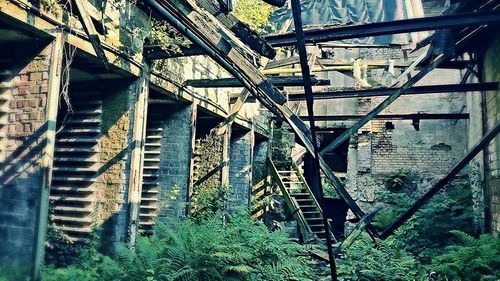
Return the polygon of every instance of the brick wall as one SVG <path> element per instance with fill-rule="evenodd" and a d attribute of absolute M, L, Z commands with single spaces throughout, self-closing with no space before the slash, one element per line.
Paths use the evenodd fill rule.
<path fill-rule="evenodd" d="M 4 141 L 5 149 L 0 157 L 1 161 L 0 168 L 0 241 L 2 246 L 0 252 L 0 264 L 6 266 L 10 263 L 19 263 L 18 270 L 29 269 L 34 241 L 34 231 L 36 223 L 36 211 L 38 207 L 38 196 L 41 183 L 41 173 L 40 169 L 41 151 L 44 145 L 42 137 L 45 127 L 48 84 L 48 72 L 51 55 L 51 45 L 49 45 L 12 79 L 12 87 L 2 92 L 1 96 L 7 100 L 5 107 L 8 117 L 2 131 L 5 137 Z"/>
<path fill-rule="evenodd" d="M 191 116 L 194 105 L 176 104 L 166 107 L 162 107 L 162 110 L 169 113 L 164 120 L 164 128 L 162 140 L 162 147 L 160 167 L 160 210 L 159 217 L 162 222 L 167 223 L 173 219 L 185 216 L 191 160 L 191 136 L 192 132 L 191 123 Z"/>
<path fill-rule="evenodd" d="M 488 215 L 489 225 L 487 225 L 492 232 L 497 235 L 500 233 L 500 160 L 499 156 L 500 150 L 500 139 L 498 136 L 488 145 L 486 152 L 486 202 L 489 209 Z M 500 81 L 500 72 L 498 68 L 500 61 L 498 54 L 500 50 L 500 38 L 499 35 L 488 50 L 484 59 L 484 82 L 496 81 Z M 497 90 L 486 93 L 485 97 L 486 125 L 488 131 L 500 121 L 500 96 Z"/>
<path fill-rule="evenodd" d="M 99 175 L 96 183 L 98 187 L 96 196 L 98 204 L 96 212 L 98 216 L 97 221 L 102 224 L 103 229 L 102 242 L 110 251 L 114 251 L 118 244 L 125 241 L 126 237 L 128 210 L 128 184 L 130 151 L 131 129 L 131 101 L 136 89 L 135 85 L 122 83 L 120 87 L 110 90 L 102 92 L 103 105 L 101 137 L 99 143 L 100 147 L 100 151 L 99 155 L 100 161 Z"/>
<path fill-rule="evenodd" d="M 233 132 L 231 138 L 229 148 L 229 203 L 230 207 L 242 207 L 249 208 L 250 193 L 252 178 L 253 136 L 253 132 Z"/>

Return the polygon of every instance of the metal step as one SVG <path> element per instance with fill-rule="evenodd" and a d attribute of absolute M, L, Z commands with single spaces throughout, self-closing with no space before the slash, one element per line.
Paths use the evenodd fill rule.
<path fill-rule="evenodd" d="M 60 132 L 60 134 L 98 134 L 100 133 L 100 129 L 98 128 L 80 128 L 64 127 Z"/>
<path fill-rule="evenodd" d="M 92 155 L 94 156 L 85 157 L 81 157 L 63 156 L 58 156 L 54 158 L 54 161 L 57 162 L 66 162 L 85 163 L 93 163 L 98 162 L 98 158 L 99 159 L 97 155 Z"/>
<path fill-rule="evenodd" d="M 90 227 L 75 227 L 63 226 L 55 224 L 54 227 L 59 230 L 67 232 L 85 233 L 87 233 L 87 234 L 92 232 L 92 228 Z"/>
<path fill-rule="evenodd" d="M 84 217 L 66 216 L 62 215 L 58 214 L 59 215 L 51 215 L 50 218 L 53 221 L 64 221 L 76 223 L 89 224 L 93 222 L 93 219 L 89 217 Z"/>
<path fill-rule="evenodd" d="M 55 185 L 51 186 L 51 191 L 61 192 L 65 192 L 84 193 L 90 193 L 95 191 L 95 188 L 91 187 L 84 187 L 86 188 L 81 187 L 77 187 L 71 186 L 72 187 L 64 186 L 53 186 Z"/>
<path fill-rule="evenodd" d="M 94 209 L 93 207 L 78 207 L 60 206 L 54 206 L 53 209 L 55 211 L 71 212 L 86 213 L 91 213 L 95 210 Z"/>
<path fill-rule="evenodd" d="M 79 202 L 90 203 L 94 202 L 94 198 L 84 197 L 78 197 L 62 195 L 52 195 L 48 198 L 50 198 L 50 200 L 55 200 L 67 202 Z"/>
<path fill-rule="evenodd" d="M 78 173 L 76 172 L 87 173 L 96 173 L 98 169 L 94 168 L 75 167 L 65 166 L 67 167 L 55 167 L 52 169 L 56 172 L 73 172 Z"/>

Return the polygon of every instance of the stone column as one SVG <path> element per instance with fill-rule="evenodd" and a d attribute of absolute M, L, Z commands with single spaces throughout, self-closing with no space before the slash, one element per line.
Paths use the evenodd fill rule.
<path fill-rule="evenodd" d="M 170 113 L 165 117 L 164 124 L 164 128 L 161 146 L 160 175 L 160 184 L 159 189 L 160 205 L 159 220 L 165 223 L 170 223 L 173 219 L 183 217 L 187 214 L 186 205 L 188 197 L 188 191 L 191 179 L 190 176 L 191 167 L 192 139 L 195 129 L 192 125 L 193 111 L 197 109 L 195 104 L 187 104 L 177 103 L 169 106 L 165 105 L 165 112 Z"/>
<path fill-rule="evenodd" d="M 230 142 L 229 151 L 229 193 L 228 198 L 229 200 L 228 205 L 230 209 L 234 209 L 236 207 L 242 207 L 249 208 L 250 194 L 252 180 L 252 176 L 253 138 L 253 131 L 245 132 L 238 132 L 233 129 Z"/>

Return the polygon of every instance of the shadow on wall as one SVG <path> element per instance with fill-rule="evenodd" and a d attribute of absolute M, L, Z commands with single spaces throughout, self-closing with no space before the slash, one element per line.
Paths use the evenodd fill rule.
<path fill-rule="evenodd" d="M 0 252 L 0 264 L 6 271 L 5 267 L 13 269 L 11 272 L 22 275 L 22 272 L 29 272 L 31 265 L 37 209 L 41 183 L 40 163 L 42 156 L 42 150 L 46 142 L 42 139 L 48 127 L 47 121 L 29 137 L 25 139 L 19 147 L 9 154 L 0 165 L 0 242 L 2 245 Z"/>

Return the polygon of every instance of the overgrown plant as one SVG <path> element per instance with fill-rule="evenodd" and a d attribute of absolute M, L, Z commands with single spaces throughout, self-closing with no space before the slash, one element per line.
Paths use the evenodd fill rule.
<path fill-rule="evenodd" d="M 220 212 L 212 216 L 196 222 L 190 219 L 179 221 L 168 227 L 160 223 L 156 226 L 154 234 L 150 237 L 139 237 L 134 250 L 124 246 L 119 251 L 116 261 L 100 253 L 94 248 L 84 251 L 72 265 L 57 269 L 52 266 L 45 269 L 42 280 L 54 281 L 65 280 L 104 280 L 143 281 L 219 280 L 313 280 L 312 268 L 306 258 L 301 255 L 303 248 L 294 242 L 282 231 L 271 232 L 264 226 L 249 219 L 248 214 L 242 212 L 230 217 L 223 223 Z"/>
<path fill-rule="evenodd" d="M 384 180 L 386 185 L 389 190 L 394 191 L 398 191 L 405 186 L 408 182 L 410 177 L 410 173 L 403 169 L 401 169 L 396 172 L 387 175 Z"/>
<path fill-rule="evenodd" d="M 270 5 L 262 1 L 246 0 L 238 0 L 234 8 L 234 13 L 237 18 L 243 22 L 247 24 L 253 29 L 259 32 L 269 29 L 273 29 L 273 26 L 268 22 L 269 17 L 274 10 L 273 6 Z"/>
<path fill-rule="evenodd" d="M 57 0 L 40 0 L 40 5 L 42 10 L 57 17 L 58 18 L 62 15 L 63 9 L 63 8 L 59 1 Z"/>
<path fill-rule="evenodd" d="M 338 259 L 338 269 L 339 280 L 353 280 L 376 281 L 383 280 L 388 281 L 411 280 L 415 280 L 421 275 L 417 261 L 413 255 L 405 250 L 395 238 L 393 237 L 385 241 L 380 241 L 375 245 L 368 236 L 364 234 L 353 243 L 345 252 L 342 258 Z"/>
<path fill-rule="evenodd" d="M 150 45 L 157 45 L 161 49 L 169 53 L 178 53 L 181 51 L 181 47 L 185 47 L 190 46 L 191 42 L 171 25 L 163 21 L 152 19 L 151 26 L 151 30 L 149 34 L 148 38 Z"/>
<path fill-rule="evenodd" d="M 474 234 L 471 188 L 466 179 L 456 179 L 442 191 L 436 195 L 415 214 L 404 226 L 399 239 L 403 241 L 409 251 L 415 254 L 421 262 L 428 263 L 433 256 L 442 252 L 444 248 L 455 241 L 453 237 L 448 234 L 453 230 L 460 230 L 470 234 Z M 382 201 L 387 204 L 375 219 L 375 226 L 380 229 L 384 229 L 410 207 L 416 199 L 404 192 L 394 192 L 386 191 L 382 197 Z"/>
<path fill-rule="evenodd" d="M 432 263 L 427 268 L 434 280 L 462 280 L 466 281 L 487 280 L 495 281 L 500 279 L 500 239 L 496 238 L 491 235 L 486 234 L 482 235 L 477 239 L 465 233 L 458 231 L 452 231 L 453 236 L 458 239 L 458 244 L 448 246 L 443 253 L 432 258 Z"/>

